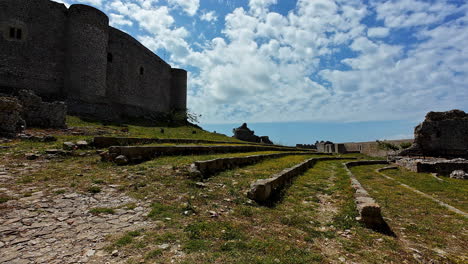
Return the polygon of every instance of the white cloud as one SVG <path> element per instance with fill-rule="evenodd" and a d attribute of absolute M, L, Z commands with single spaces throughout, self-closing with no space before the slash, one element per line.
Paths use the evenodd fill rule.
<path fill-rule="evenodd" d="M 102 5 L 103 0 L 81 0 L 80 2 L 92 5 L 96 7 L 101 7 Z"/>
<path fill-rule="evenodd" d="M 367 33 L 368 37 L 373 38 L 383 38 L 388 36 L 390 32 L 391 31 L 387 28 L 383 27 L 374 27 L 372 28 L 368 28 L 368 32 Z"/>
<path fill-rule="evenodd" d="M 203 13 L 200 17 L 200 19 L 204 21 L 211 22 L 217 21 L 217 16 L 215 12 L 216 11 L 210 11 L 208 12 L 203 12 Z"/>
<path fill-rule="evenodd" d="M 339 121 L 361 121 L 420 118 L 427 111 L 466 107 L 468 96 L 466 85 L 468 81 L 468 48 L 465 44 L 468 40 L 466 8 L 459 7 L 437 0 L 431 4 L 426 2 L 401 0 L 378 2 L 366 7 L 361 1 L 327 0 L 298 0 L 296 7 L 285 15 L 269 11 L 277 0 L 250 0 L 247 8 L 236 8 L 224 18 L 223 32 L 210 40 L 200 37 L 198 42 L 188 42 L 193 25 L 186 28 L 177 26 L 171 13 L 174 7 L 183 8 L 189 16 L 195 15 L 199 7 L 188 9 L 189 0 L 184 8 L 175 0 L 167 7 L 156 0 L 113 0 L 107 8 L 117 16 L 111 16 L 112 23 L 128 26 L 128 21 L 141 28 L 138 39 L 154 51 L 166 50 L 170 54 L 169 61 L 174 66 L 196 68 L 189 76 L 189 108 L 201 114 L 204 123 L 293 121 L 316 120 Z M 411 45 L 386 43 L 399 29 L 406 27 L 419 40 Z M 384 23 L 384 27 L 366 26 L 364 18 L 373 13 Z M 214 12 L 201 12 L 200 20 L 213 21 L 217 18 Z M 447 22 L 443 20 L 456 13 L 460 18 Z M 202 35 L 199 31 L 193 35 Z"/>
<path fill-rule="evenodd" d="M 172 6 L 180 8 L 186 13 L 190 16 L 191 16 L 195 15 L 200 5 L 199 0 L 168 0 L 168 3 Z"/>
<path fill-rule="evenodd" d="M 70 5 L 70 3 L 64 0 L 52 0 L 55 2 L 66 4 L 64 5 L 68 8 Z"/>
<path fill-rule="evenodd" d="M 249 0 L 249 7 L 252 13 L 257 16 L 264 14 L 268 11 L 268 8 L 269 6 L 277 3 L 277 0 Z"/>
<path fill-rule="evenodd" d="M 391 28 L 410 27 L 428 25 L 443 21 L 442 20 L 447 16 L 456 12 L 457 8 L 453 5 L 444 0 L 437 0 L 433 2 L 416 0 L 397 0 L 395 1 L 387 1 L 383 3 L 375 3 L 378 19 L 384 20 L 386 26 Z"/>
<path fill-rule="evenodd" d="M 115 27 L 118 26 L 132 26 L 133 24 L 133 22 L 128 19 L 125 18 L 125 16 L 117 14 L 115 14 L 111 13 L 109 16 L 110 21 L 110 25 Z"/>

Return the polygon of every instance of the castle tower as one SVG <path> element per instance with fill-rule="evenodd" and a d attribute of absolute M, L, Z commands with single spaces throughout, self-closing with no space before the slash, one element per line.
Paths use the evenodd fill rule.
<path fill-rule="evenodd" d="M 67 70 L 65 78 L 65 92 L 70 100 L 76 100 L 91 103 L 98 103 L 103 101 L 106 94 L 107 53 L 108 40 L 109 36 L 108 17 L 102 12 L 90 6 L 77 4 L 70 6 L 68 15 L 67 32 L 67 47 L 66 60 Z"/>
<path fill-rule="evenodd" d="M 187 107 L 187 71 L 180 69 L 173 68 L 171 71 L 171 102 L 172 109 L 177 110 L 185 110 Z"/>

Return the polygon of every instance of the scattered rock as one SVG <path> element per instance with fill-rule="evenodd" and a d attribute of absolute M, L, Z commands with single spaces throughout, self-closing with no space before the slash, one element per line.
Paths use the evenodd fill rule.
<path fill-rule="evenodd" d="M 199 188 L 203 188 L 207 187 L 207 184 L 206 184 L 202 182 L 198 182 L 194 184 L 197 185 L 195 186 Z"/>
<path fill-rule="evenodd" d="M 466 171 L 460 170 L 456 170 L 454 171 L 450 174 L 450 178 L 459 179 L 468 179 L 468 173 L 464 172 Z"/>
<path fill-rule="evenodd" d="M 219 215 L 217 212 L 213 211 L 209 211 L 208 213 L 209 213 L 211 218 L 215 218 L 220 216 Z"/>
<path fill-rule="evenodd" d="M 88 250 L 85 254 L 86 257 L 90 257 L 94 255 L 96 251 L 92 249 Z"/>
<path fill-rule="evenodd" d="M 127 157 L 123 155 L 120 155 L 116 157 L 115 160 L 114 160 L 116 164 L 122 166 L 122 165 L 126 165 L 130 162 L 129 161 Z"/>
<path fill-rule="evenodd" d="M 64 142 L 63 145 L 63 149 L 66 150 L 73 150 L 77 148 L 77 146 L 72 142 Z"/>
<path fill-rule="evenodd" d="M 79 149 L 85 149 L 89 147 L 89 146 L 88 142 L 81 140 L 82 141 L 77 141 L 76 144 Z"/>
<path fill-rule="evenodd" d="M 162 244 L 157 246 L 159 247 L 157 248 L 163 249 L 164 250 L 169 248 L 171 246 L 168 244 Z"/>
<path fill-rule="evenodd" d="M 119 251 L 117 250 L 113 250 L 111 254 L 113 257 L 117 257 L 119 255 Z"/>

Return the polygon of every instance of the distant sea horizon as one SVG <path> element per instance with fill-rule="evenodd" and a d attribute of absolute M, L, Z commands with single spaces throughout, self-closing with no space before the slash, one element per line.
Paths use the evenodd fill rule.
<path fill-rule="evenodd" d="M 247 123 L 248 127 L 255 132 L 256 136 L 268 136 L 276 144 L 291 146 L 298 144 L 313 144 L 317 141 L 331 141 L 335 143 L 354 142 L 363 142 L 379 140 L 413 139 L 414 127 L 420 122 L 402 121 L 370 121 L 368 122 L 336 123 L 332 122 L 282 122 L 260 123 Z M 227 136 L 233 136 L 232 130 L 242 125 L 242 121 L 238 123 L 222 124 L 198 124 L 206 131 L 224 134 Z"/>

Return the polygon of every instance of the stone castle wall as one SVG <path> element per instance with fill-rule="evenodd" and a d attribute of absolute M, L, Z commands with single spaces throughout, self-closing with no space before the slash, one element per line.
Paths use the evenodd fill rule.
<path fill-rule="evenodd" d="M 65 36 L 67 21 L 67 9 L 64 5 L 45 0 L 1 0 L 0 5 L 0 87 L 3 91 L 17 91 L 21 89 L 33 90 L 39 95 L 58 97 L 64 87 L 65 51 L 66 53 Z M 10 37 L 10 30 L 13 26 L 15 30 L 14 36 Z M 21 30 L 21 35 L 18 39 L 16 34 L 18 29 Z"/>
<path fill-rule="evenodd" d="M 383 149 L 379 146 L 378 142 L 374 141 L 368 142 L 358 142 L 338 143 L 328 142 L 317 142 L 316 144 L 318 152 L 335 153 L 362 153 L 374 157 L 384 157 L 395 154 L 396 152 L 391 150 Z M 398 147 L 403 143 L 412 143 L 414 139 L 404 139 L 400 140 L 386 140 L 381 142 L 389 143 Z"/>
<path fill-rule="evenodd" d="M 122 116 L 137 117 L 186 109 L 187 71 L 179 69 L 174 69 L 160 58 L 129 35 L 108 25 L 108 17 L 100 11 L 92 7 L 84 5 L 72 5 L 68 10 L 64 5 L 47 0 L 0 0 L 0 92 L 15 93 L 22 89 L 29 89 L 47 100 L 67 100 L 69 112 L 76 114 L 87 114 L 110 119 L 117 119 Z M 21 30 L 19 38 L 10 36 L 10 30 Z"/>

